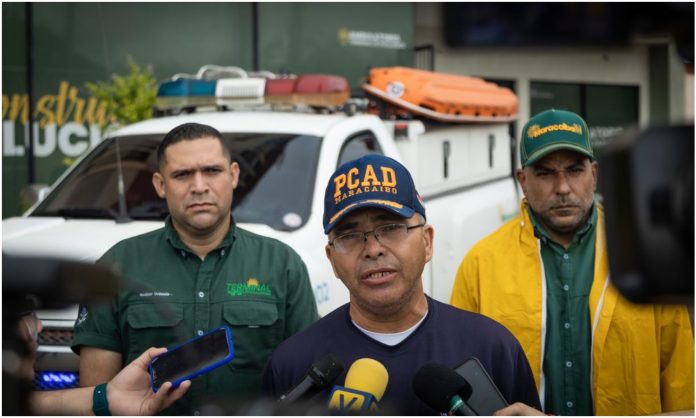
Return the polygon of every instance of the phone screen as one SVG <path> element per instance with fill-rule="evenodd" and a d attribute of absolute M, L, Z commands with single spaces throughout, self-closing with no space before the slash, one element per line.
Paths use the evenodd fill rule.
<path fill-rule="evenodd" d="M 194 377 L 199 374 L 206 372 L 208 367 L 221 365 L 227 358 L 231 359 L 232 349 L 228 335 L 228 329 L 223 327 L 197 338 L 158 356 L 151 362 L 151 371 L 153 387 L 158 388 L 168 380 L 176 385 L 182 381 Z"/>
<path fill-rule="evenodd" d="M 459 367 L 454 370 L 466 379 L 469 383 L 472 389 L 472 393 L 467 402 L 470 408 L 479 415 L 488 416 L 493 415 L 494 412 L 509 405 L 508 404 L 477 358 L 472 357 Z"/>

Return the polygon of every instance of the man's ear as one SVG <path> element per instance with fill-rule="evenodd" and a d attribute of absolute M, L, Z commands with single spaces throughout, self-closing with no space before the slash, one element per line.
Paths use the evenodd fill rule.
<path fill-rule="evenodd" d="M 593 179 L 593 191 L 595 191 L 596 193 L 598 178 L 598 169 L 599 169 L 597 161 L 592 161 L 591 166 L 592 173 Z"/>
<path fill-rule="evenodd" d="M 240 170 L 240 168 L 237 162 L 232 162 L 230 166 L 230 174 L 232 178 L 232 182 L 233 184 L 232 188 L 234 189 L 237 187 L 239 178 Z"/>
<path fill-rule="evenodd" d="M 163 177 L 159 172 L 155 172 L 154 174 L 153 172 L 152 182 L 158 196 L 163 199 L 166 197 L 165 188 L 164 178 Z"/>
<path fill-rule="evenodd" d="M 335 267 L 334 261 L 333 258 L 334 255 L 331 247 L 328 243 L 325 247 L 325 253 L 327 257 L 331 264 L 335 277 L 340 279 L 339 275 Z"/>
<path fill-rule="evenodd" d="M 423 238 L 424 239 L 425 249 L 426 263 L 432 259 L 433 252 L 433 248 L 434 230 L 433 225 L 427 224 L 423 227 L 424 231 Z"/>
<path fill-rule="evenodd" d="M 516 178 L 522 189 L 524 194 L 526 195 L 526 173 L 523 168 L 520 168 L 516 170 L 515 174 Z"/>

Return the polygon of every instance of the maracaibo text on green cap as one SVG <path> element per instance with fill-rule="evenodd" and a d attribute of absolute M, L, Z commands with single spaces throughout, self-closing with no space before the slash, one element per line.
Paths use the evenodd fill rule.
<path fill-rule="evenodd" d="M 522 139 L 520 143 L 520 151 L 521 163 L 523 167 L 534 163 L 550 153 L 560 150 L 567 150 L 574 151 L 594 159 L 594 155 L 589 138 L 589 132 L 586 122 L 578 115 L 569 111 L 550 109 L 534 116 L 526 123 L 522 131 Z"/>

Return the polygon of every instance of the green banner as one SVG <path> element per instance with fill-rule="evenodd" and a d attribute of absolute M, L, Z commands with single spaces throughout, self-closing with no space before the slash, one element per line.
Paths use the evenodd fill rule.
<path fill-rule="evenodd" d="M 85 82 L 109 81 L 112 75 L 128 73 L 128 56 L 142 67 L 149 65 L 158 81 L 165 81 L 177 73 L 195 74 L 202 65 L 211 64 L 252 69 L 255 54 L 261 69 L 301 73 L 324 73 L 346 76 L 356 92 L 370 67 L 400 65 L 411 66 L 413 58 L 413 4 L 407 3 L 3 3 L 3 81 L 2 102 L 3 196 L 2 217 L 20 214 L 19 193 L 28 180 L 27 153 L 29 111 L 26 81 L 27 44 L 26 33 L 27 12 L 32 15 L 33 59 L 33 120 L 35 171 L 36 182 L 51 184 L 78 158 L 101 140 L 105 128 L 113 118 L 106 110 L 106 105 L 90 95 Z M 258 34 L 258 43 L 254 43 L 254 29 Z"/>

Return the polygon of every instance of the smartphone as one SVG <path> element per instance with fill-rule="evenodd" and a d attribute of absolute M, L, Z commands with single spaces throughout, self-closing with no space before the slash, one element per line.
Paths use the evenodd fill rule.
<path fill-rule="evenodd" d="M 231 331 L 228 326 L 222 326 L 182 344 L 169 349 L 168 351 L 153 358 L 149 367 L 153 391 L 156 392 L 165 382 L 170 381 L 176 387 L 185 380 L 189 380 L 208 372 L 231 361 L 235 355 L 232 340 Z"/>
<path fill-rule="evenodd" d="M 478 415 L 487 416 L 493 415 L 494 412 L 507 406 L 507 402 L 498 389 L 477 358 L 472 357 L 454 370 L 466 379 L 469 383 L 472 389 L 471 395 L 466 402 Z"/>

